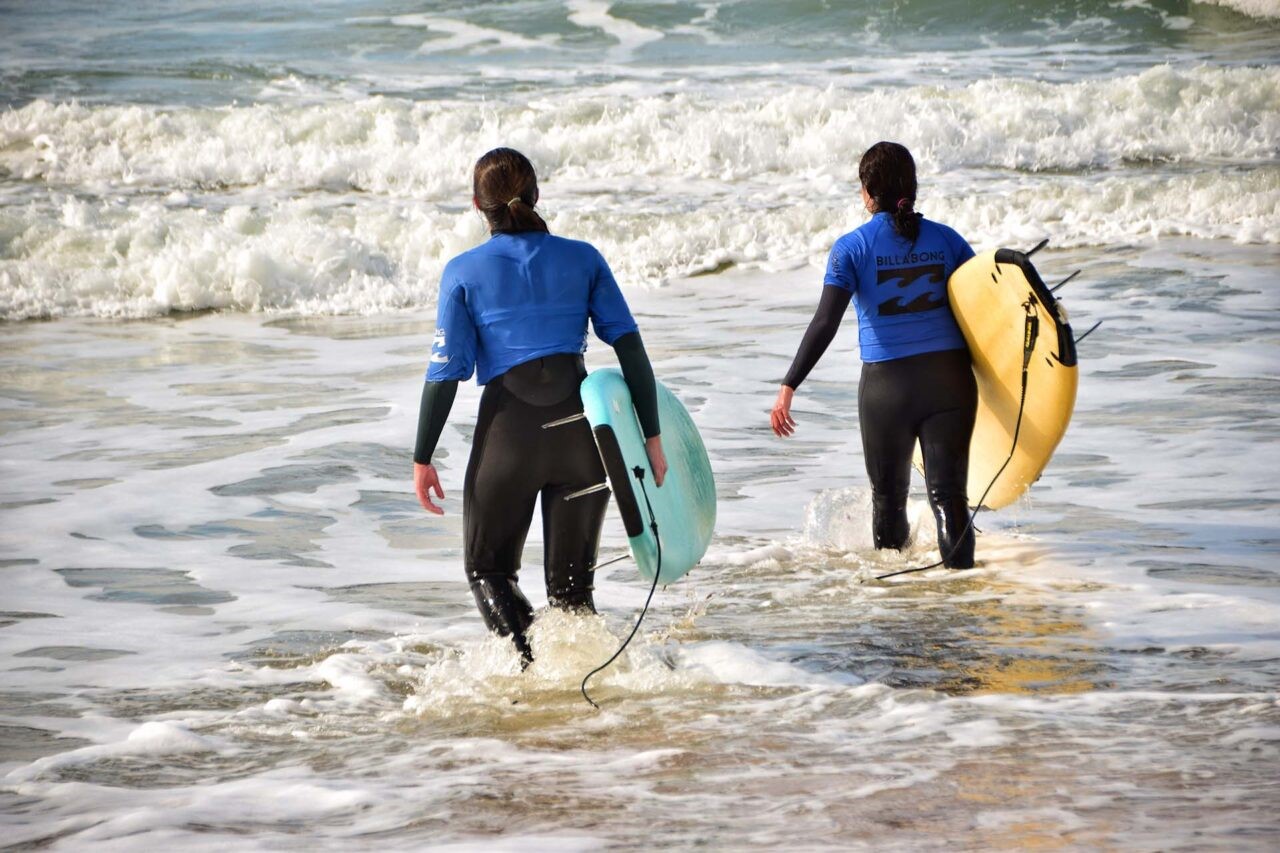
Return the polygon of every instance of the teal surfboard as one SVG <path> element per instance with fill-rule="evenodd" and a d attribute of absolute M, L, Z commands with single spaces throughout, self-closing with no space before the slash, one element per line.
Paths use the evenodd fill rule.
<path fill-rule="evenodd" d="M 669 470 L 661 488 L 654 485 L 641 431 L 625 381 L 619 369 L 601 369 L 590 374 L 581 384 L 581 398 L 629 538 L 631 551 L 642 577 L 668 584 L 680 578 L 701 560 L 710 543 L 716 519 L 715 484 L 705 446 L 690 415 L 674 394 L 661 383 L 657 383 L 661 436 Z M 658 542 L 651 529 L 650 506 L 658 529 Z M 659 540 L 661 548 L 661 565 L 659 574 Z"/>

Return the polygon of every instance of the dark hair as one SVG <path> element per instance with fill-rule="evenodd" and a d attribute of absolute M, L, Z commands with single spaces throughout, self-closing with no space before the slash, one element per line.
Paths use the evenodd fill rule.
<path fill-rule="evenodd" d="M 491 232 L 515 233 L 533 231 L 548 232 L 547 224 L 534 209 L 539 197 L 536 173 L 530 161 L 521 153 L 509 148 L 496 148 L 486 153 L 476 162 L 473 173 L 473 193 L 477 206 L 488 222 Z"/>
<path fill-rule="evenodd" d="M 917 191 L 916 164 L 907 148 L 897 143 L 881 141 L 869 148 L 861 158 L 859 166 L 859 178 L 863 187 L 876 205 L 877 211 L 888 213 L 892 219 L 895 230 L 902 236 L 914 242 L 919 236 L 921 215 L 914 211 Z"/>

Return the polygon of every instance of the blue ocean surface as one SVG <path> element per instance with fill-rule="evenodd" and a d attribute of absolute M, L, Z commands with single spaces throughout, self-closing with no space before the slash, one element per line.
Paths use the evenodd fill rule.
<path fill-rule="evenodd" d="M 802 0 L 739 0 L 606 3 L 601 0 L 529 0 L 525 2 L 143 2 L 116 4 L 51 0 L 42 3 L 6 2 L 0 10 L 5 26 L 3 97 L 16 106 L 36 98 L 75 99 L 87 102 L 217 106 L 304 95 L 271 86 L 285 82 L 313 93 L 384 95 L 419 100 L 482 98 L 593 87 L 625 80 L 722 83 L 731 80 L 832 82 L 855 73 L 883 85 L 956 84 L 1012 74 L 1059 82 L 1130 72 L 1161 63 L 1268 64 L 1280 49 L 1280 30 L 1273 17 L 1244 15 L 1241 10 L 1266 10 L 1264 0 L 1229 2 L 1062 0 L 891 3 Z"/>
<path fill-rule="evenodd" d="M 1272 0 L 1081 0 L 874 2 L 735 0 L 452 2 L 0 2 L 0 839 L 19 848 L 352 850 L 801 849 L 1275 849 L 1280 842 L 1280 449 L 1280 5 Z M 462 492 L 480 389 L 463 384 L 437 451 L 446 515 L 427 518 L 410 492 L 411 450 L 442 267 L 488 234 L 470 203 L 472 164 L 498 144 L 522 149 L 540 172 L 541 210 L 555 233 L 595 243 L 609 262 L 641 327 L 657 375 L 693 414 L 712 461 L 718 498 L 716 534 L 704 562 L 658 594 L 634 643 L 591 683 L 597 714 L 577 686 L 629 633 L 649 586 L 624 559 L 597 572 L 595 617 L 539 610 L 529 671 L 479 620 L 462 570 Z M 939 559 L 924 494 L 911 495 L 912 541 L 903 553 L 874 550 L 858 420 L 856 326 L 850 319 L 796 397 L 794 438 L 772 437 L 767 410 L 811 316 L 832 242 L 865 221 L 855 174 L 860 153 L 881 138 L 906 143 L 920 165 L 919 209 L 983 250 L 1049 243 L 1033 260 L 1050 284 L 1082 270 L 1059 294 L 1081 340 L 1079 397 L 1071 426 L 1041 479 L 1015 506 L 979 517 L 978 569 L 874 577 Z M 543 608 L 541 527 L 532 525 L 521 586 Z M 612 512 L 601 538 L 601 561 L 626 555 L 626 531 Z M 586 358 L 593 369 L 616 364 L 609 348 L 593 341 Z"/>

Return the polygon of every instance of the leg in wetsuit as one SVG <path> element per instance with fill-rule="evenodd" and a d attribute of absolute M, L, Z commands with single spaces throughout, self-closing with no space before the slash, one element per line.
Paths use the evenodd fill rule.
<path fill-rule="evenodd" d="M 600 533 L 610 494 L 607 489 L 565 501 L 566 495 L 605 481 L 605 473 L 588 424 L 584 419 L 546 429 L 544 425 L 583 412 L 578 386 L 586 373 L 580 355 L 555 355 L 523 363 L 487 384 L 483 392 L 464 485 L 465 571 L 486 626 L 500 635 L 512 637 L 526 664 L 533 658 L 525 633 L 532 619 L 532 608 L 517 584 L 521 555 L 537 498 L 541 497 L 544 535 L 544 561 L 548 600 L 552 607 L 593 610 L 593 574 Z"/>
<path fill-rule="evenodd" d="M 968 350 L 949 350 L 863 365 L 859 393 L 859 419 L 866 465 L 873 492 L 873 536 L 876 548 L 902 548 L 910 531 L 906 508 L 914 446 L 918 438 L 923 454 L 928 497 L 937 521 L 939 547 L 947 568 L 971 568 L 974 561 L 974 539 L 967 502 L 968 453 L 976 416 L 977 391 Z"/>

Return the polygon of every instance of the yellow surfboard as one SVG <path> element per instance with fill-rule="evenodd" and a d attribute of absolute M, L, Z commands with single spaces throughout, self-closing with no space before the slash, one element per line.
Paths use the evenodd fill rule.
<path fill-rule="evenodd" d="M 970 349 L 980 399 L 969 458 L 968 498 L 996 510 L 1015 501 L 1038 479 L 1066 431 L 1074 407 L 1078 378 L 1075 340 L 1065 312 L 1024 253 L 1004 248 L 978 255 L 957 269 L 948 281 L 949 302 Z M 1025 403 L 1019 428 L 1018 417 L 1026 365 Z"/>

